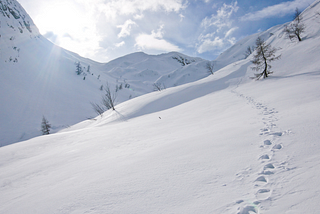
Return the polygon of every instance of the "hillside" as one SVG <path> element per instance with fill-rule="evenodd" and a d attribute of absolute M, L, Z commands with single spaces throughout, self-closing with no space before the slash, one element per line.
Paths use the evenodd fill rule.
<path fill-rule="evenodd" d="M 319 52 L 320 46 L 320 4 L 318 0 L 302 13 L 304 23 L 306 27 L 302 42 L 290 41 L 283 36 L 283 26 L 277 26 L 265 32 L 250 36 L 231 47 L 226 53 L 235 53 L 231 56 L 223 53 L 217 60 L 224 64 L 223 55 L 237 60 L 217 71 L 212 75 L 197 81 L 143 95 L 117 105 L 116 111 L 106 111 L 103 116 L 84 121 L 52 135 L 43 136 L 0 148 L 0 213 L 179 213 L 232 213 L 242 214 L 263 213 L 267 214 L 282 213 L 317 213 L 320 208 L 319 204 L 320 148 L 319 140 L 320 72 Z M 281 59 L 272 63 L 274 73 L 267 78 L 259 81 L 253 80 L 254 73 L 251 68 L 252 54 L 246 60 L 236 46 L 245 50 L 247 45 L 253 44 L 259 35 L 265 38 L 268 44 L 279 49 L 277 53 L 282 55 Z M 135 58 L 144 57 L 140 54 L 130 56 Z"/>
<path fill-rule="evenodd" d="M 41 120 L 44 115 L 53 126 L 53 132 L 57 131 L 96 115 L 90 103 L 100 103 L 103 91 L 100 90 L 107 82 L 112 90 L 117 90 L 117 104 L 130 99 L 153 91 L 153 84 L 157 83 L 162 87 L 171 87 L 198 80 L 209 75 L 205 69 L 206 60 L 191 57 L 178 53 L 171 53 L 153 56 L 142 53 L 134 53 L 106 63 L 98 63 L 61 48 L 53 44 L 41 35 L 31 19 L 26 12 L 16 0 L 0 1 L 0 72 L 1 76 L 0 83 L 0 102 L 2 106 L 0 113 L 0 146 L 6 145 L 25 140 L 41 135 Z M 79 75 L 76 74 L 76 63 L 79 63 L 83 72 Z M 192 64 L 184 64 L 179 61 L 180 57 Z"/>

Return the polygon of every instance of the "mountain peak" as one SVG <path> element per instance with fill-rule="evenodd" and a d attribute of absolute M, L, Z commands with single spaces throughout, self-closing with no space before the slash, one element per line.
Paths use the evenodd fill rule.
<path fill-rule="evenodd" d="M 7 0 L 5 1 L 0 1 L 0 48 L 3 52 L 1 57 L 4 62 L 14 62 L 12 63 L 18 62 L 21 48 L 22 44 L 27 42 L 31 39 L 38 38 L 40 35 L 39 31 L 30 17 L 20 4 L 15 0 Z"/>
<path fill-rule="evenodd" d="M 25 32 L 34 33 L 35 35 L 39 34 L 39 31 L 30 17 L 20 4 L 15 0 L 8 0 L 4 1 L 0 1 L 0 19 L 2 24 L 1 28 L 1 32 L 2 31 L 8 27 L 12 31 L 17 32 L 17 31 L 22 34 Z"/>

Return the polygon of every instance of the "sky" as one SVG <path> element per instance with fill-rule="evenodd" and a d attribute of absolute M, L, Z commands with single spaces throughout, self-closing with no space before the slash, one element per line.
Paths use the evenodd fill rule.
<path fill-rule="evenodd" d="M 267 29 L 278 24 L 282 24 L 292 20 L 295 9 L 303 10 L 315 1 L 312 0 L 221 0 L 89 0 L 18 0 L 33 20 L 43 35 L 52 42 L 70 51 L 99 62 L 107 62 L 119 57 L 135 52 L 144 52 L 148 54 L 159 54 L 174 51 L 196 57 L 213 60 L 237 41 L 247 36 Z"/>

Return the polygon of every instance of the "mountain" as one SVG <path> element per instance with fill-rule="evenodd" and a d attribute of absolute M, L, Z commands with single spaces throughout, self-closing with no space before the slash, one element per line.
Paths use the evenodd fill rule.
<path fill-rule="evenodd" d="M 320 1 L 317 0 L 302 13 L 303 21 L 306 27 L 302 42 L 291 41 L 282 34 L 285 25 L 277 26 L 265 32 L 253 35 L 238 42 L 217 59 L 220 65 L 228 61 L 221 56 L 226 56 L 235 61 L 218 70 L 212 75 L 197 81 L 143 95 L 118 104 L 115 111 L 107 111 L 101 116 L 82 122 L 53 134 L 39 137 L 0 148 L 0 213 L 188 213 L 233 213 L 242 214 L 263 213 L 267 214 L 282 213 L 317 213 L 320 209 L 320 188 L 319 129 L 320 83 L 319 59 L 320 40 L 319 21 Z M 281 54 L 281 59 L 271 63 L 274 73 L 267 78 L 259 81 L 251 79 L 255 72 L 251 69 L 253 54 L 244 59 L 243 52 L 259 36 L 265 37 L 267 43 L 278 49 L 277 54 Z M 132 75 L 125 72 L 139 58 L 143 59 L 145 55 L 141 52 L 129 56 L 128 60 L 119 67 L 127 75 Z M 80 84 L 86 82 L 74 75 L 74 71 L 70 71 L 69 76 Z M 149 57 L 150 62 L 158 58 Z M 107 73 L 114 74 L 111 68 Z M 70 69 L 74 65 L 70 61 Z M 163 55 L 169 58 L 173 55 Z"/>
<path fill-rule="evenodd" d="M 98 63 L 56 46 L 42 36 L 30 17 L 16 0 L 0 1 L 0 72 L 1 76 L 0 83 L 0 102 L 2 106 L 0 113 L 0 146 L 6 145 L 25 140 L 41 135 L 41 120 L 44 115 L 51 124 L 54 132 L 96 115 L 90 103 L 100 103 L 103 90 L 99 90 L 107 83 L 113 91 L 117 89 L 117 104 L 127 100 L 153 91 L 155 83 L 163 88 L 175 86 L 201 79 L 209 75 L 205 67 L 207 60 L 186 56 L 180 53 L 171 53 L 154 56 L 141 53 L 134 53 L 106 63 Z M 76 66 L 77 62 L 83 72 L 79 75 L 76 74 Z"/>

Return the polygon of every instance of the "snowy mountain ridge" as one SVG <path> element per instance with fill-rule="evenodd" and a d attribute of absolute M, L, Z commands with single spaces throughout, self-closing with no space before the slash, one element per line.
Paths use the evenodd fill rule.
<path fill-rule="evenodd" d="M 1 61 L 8 62 L 17 63 L 19 60 L 21 47 L 19 45 L 22 41 L 20 40 L 27 40 L 27 41 L 38 38 L 40 34 L 37 28 L 30 17 L 28 16 L 26 12 L 17 1 L 13 0 L 7 0 L 3 1 L 0 1 L 0 14 L 1 18 L 0 29 L 0 36 L 1 50 L 0 55 Z"/>

